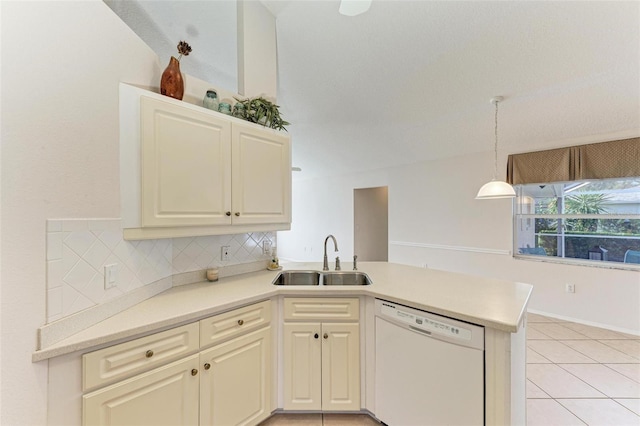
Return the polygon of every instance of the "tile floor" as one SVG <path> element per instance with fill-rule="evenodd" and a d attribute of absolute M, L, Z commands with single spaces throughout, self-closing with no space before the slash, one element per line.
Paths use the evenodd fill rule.
<path fill-rule="evenodd" d="M 607 426 L 640 425 L 640 337 L 564 321 L 529 313 L 527 335 L 527 426 L 567 426 L 574 425 Z M 375 426 L 380 424 L 368 416 L 364 415 L 329 414 L 278 414 L 265 421 L 261 426 Z"/>
<path fill-rule="evenodd" d="M 555 319 L 529 313 L 527 333 L 527 426 L 575 425 L 640 426 L 640 337 Z"/>
<path fill-rule="evenodd" d="M 260 426 L 381 426 L 378 422 L 369 416 L 362 414 L 277 414 L 260 424 Z"/>

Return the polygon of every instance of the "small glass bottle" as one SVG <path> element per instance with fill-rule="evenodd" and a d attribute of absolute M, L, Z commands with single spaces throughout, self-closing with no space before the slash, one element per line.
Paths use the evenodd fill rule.
<path fill-rule="evenodd" d="M 245 115 L 245 106 L 244 104 L 240 102 L 236 102 L 233 107 L 233 113 L 232 115 L 237 118 L 244 119 Z"/>
<path fill-rule="evenodd" d="M 206 94 L 203 100 L 203 105 L 206 109 L 207 108 L 218 112 L 219 104 L 217 96 L 217 92 L 214 90 L 207 90 Z"/>
<path fill-rule="evenodd" d="M 224 114 L 231 115 L 231 109 L 230 104 L 225 102 L 222 102 L 219 104 L 218 111 Z"/>

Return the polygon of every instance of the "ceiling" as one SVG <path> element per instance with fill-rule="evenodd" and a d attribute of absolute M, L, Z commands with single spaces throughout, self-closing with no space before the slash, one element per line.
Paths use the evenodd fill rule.
<path fill-rule="evenodd" d="M 532 2 L 384 1 L 374 0 L 369 12 L 352 18 L 338 15 L 338 1 L 263 2 L 269 7 L 276 2 L 278 46 L 279 87 L 278 99 L 285 118 L 293 124 L 289 127 L 294 143 L 294 165 L 303 168 L 296 178 L 341 174 L 493 150 L 495 107 L 488 101 L 497 94 L 506 97 L 499 105 L 500 150 L 503 155 L 572 144 L 575 140 L 613 134 L 640 136 L 640 2 Z"/>
<path fill-rule="evenodd" d="M 491 151 L 494 143 L 494 106 L 488 101 L 499 94 L 505 98 L 499 105 L 500 155 L 622 137 L 640 136 L 640 2 L 526 1 L 426 1 L 374 0 L 369 12 L 352 18 L 338 14 L 339 0 L 261 1 L 276 16 L 278 52 L 278 102 L 293 140 L 293 165 L 302 168 L 293 179 L 303 179 L 397 166 L 416 162 Z M 165 17 L 154 23 L 147 17 L 139 25 L 145 28 L 151 47 L 162 38 L 171 51 L 175 45 L 167 40 L 193 39 L 194 54 L 184 61 L 184 71 L 226 88 L 221 80 L 233 75 L 236 58 L 232 46 L 216 47 L 213 40 L 234 39 L 235 1 L 184 2 L 170 1 L 106 2 L 110 4 L 138 3 L 147 13 L 154 6 Z M 160 34 L 158 29 L 173 30 L 175 34 Z"/>

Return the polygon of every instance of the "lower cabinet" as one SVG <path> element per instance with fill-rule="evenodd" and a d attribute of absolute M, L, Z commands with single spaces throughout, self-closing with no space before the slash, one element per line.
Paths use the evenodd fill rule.
<path fill-rule="evenodd" d="M 200 381 L 200 425 L 246 425 L 257 424 L 271 415 L 271 361 L 270 326 L 230 341 L 213 347 L 200 353 L 200 365 L 203 369 Z"/>
<path fill-rule="evenodd" d="M 256 425 L 271 415 L 272 360 L 270 300 L 228 312 L 181 327 L 83 355 L 83 380 L 85 390 L 92 390 L 104 383 L 108 385 L 82 396 L 82 425 L 173 426 L 203 425 L 209 426 Z M 192 354 L 158 367 L 156 360 L 189 349 Z M 196 341 L 199 327 L 207 330 L 200 334 L 200 353 Z M 212 346 L 201 343 L 212 341 L 219 342 Z M 99 370 L 100 374 L 90 374 L 94 370 Z M 214 324 L 203 328 L 202 324 Z M 123 373 L 128 375 L 121 379 Z"/>
<path fill-rule="evenodd" d="M 199 394 L 199 379 L 198 375 L 199 359 L 197 354 L 88 394 L 83 397 L 83 425 L 129 425 L 133 426 L 152 425 L 160 426 L 191 425 L 198 425 Z"/>
<path fill-rule="evenodd" d="M 360 398 L 360 335 L 358 322 L 288 322 L 285 313 L 285 322 L 283 326 L 284 410 L 358 411 L 361 407 Z M 332 308 L 331 299 L 325 299 L 323 308 L 333 316 L 336 310 Z M 323 313 L 318 313 L 319 317 L 323 317 Z"/>

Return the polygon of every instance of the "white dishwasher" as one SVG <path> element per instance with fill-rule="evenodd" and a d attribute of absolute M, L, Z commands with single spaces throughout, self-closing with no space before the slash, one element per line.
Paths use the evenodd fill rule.
<path fill-rule="evenodd" d="M 375 323 L 375 386 L 375 416 L 388 426 L 484 425 L 484 328 L 376 298 L 375 305 L 376 314 Z"/>

